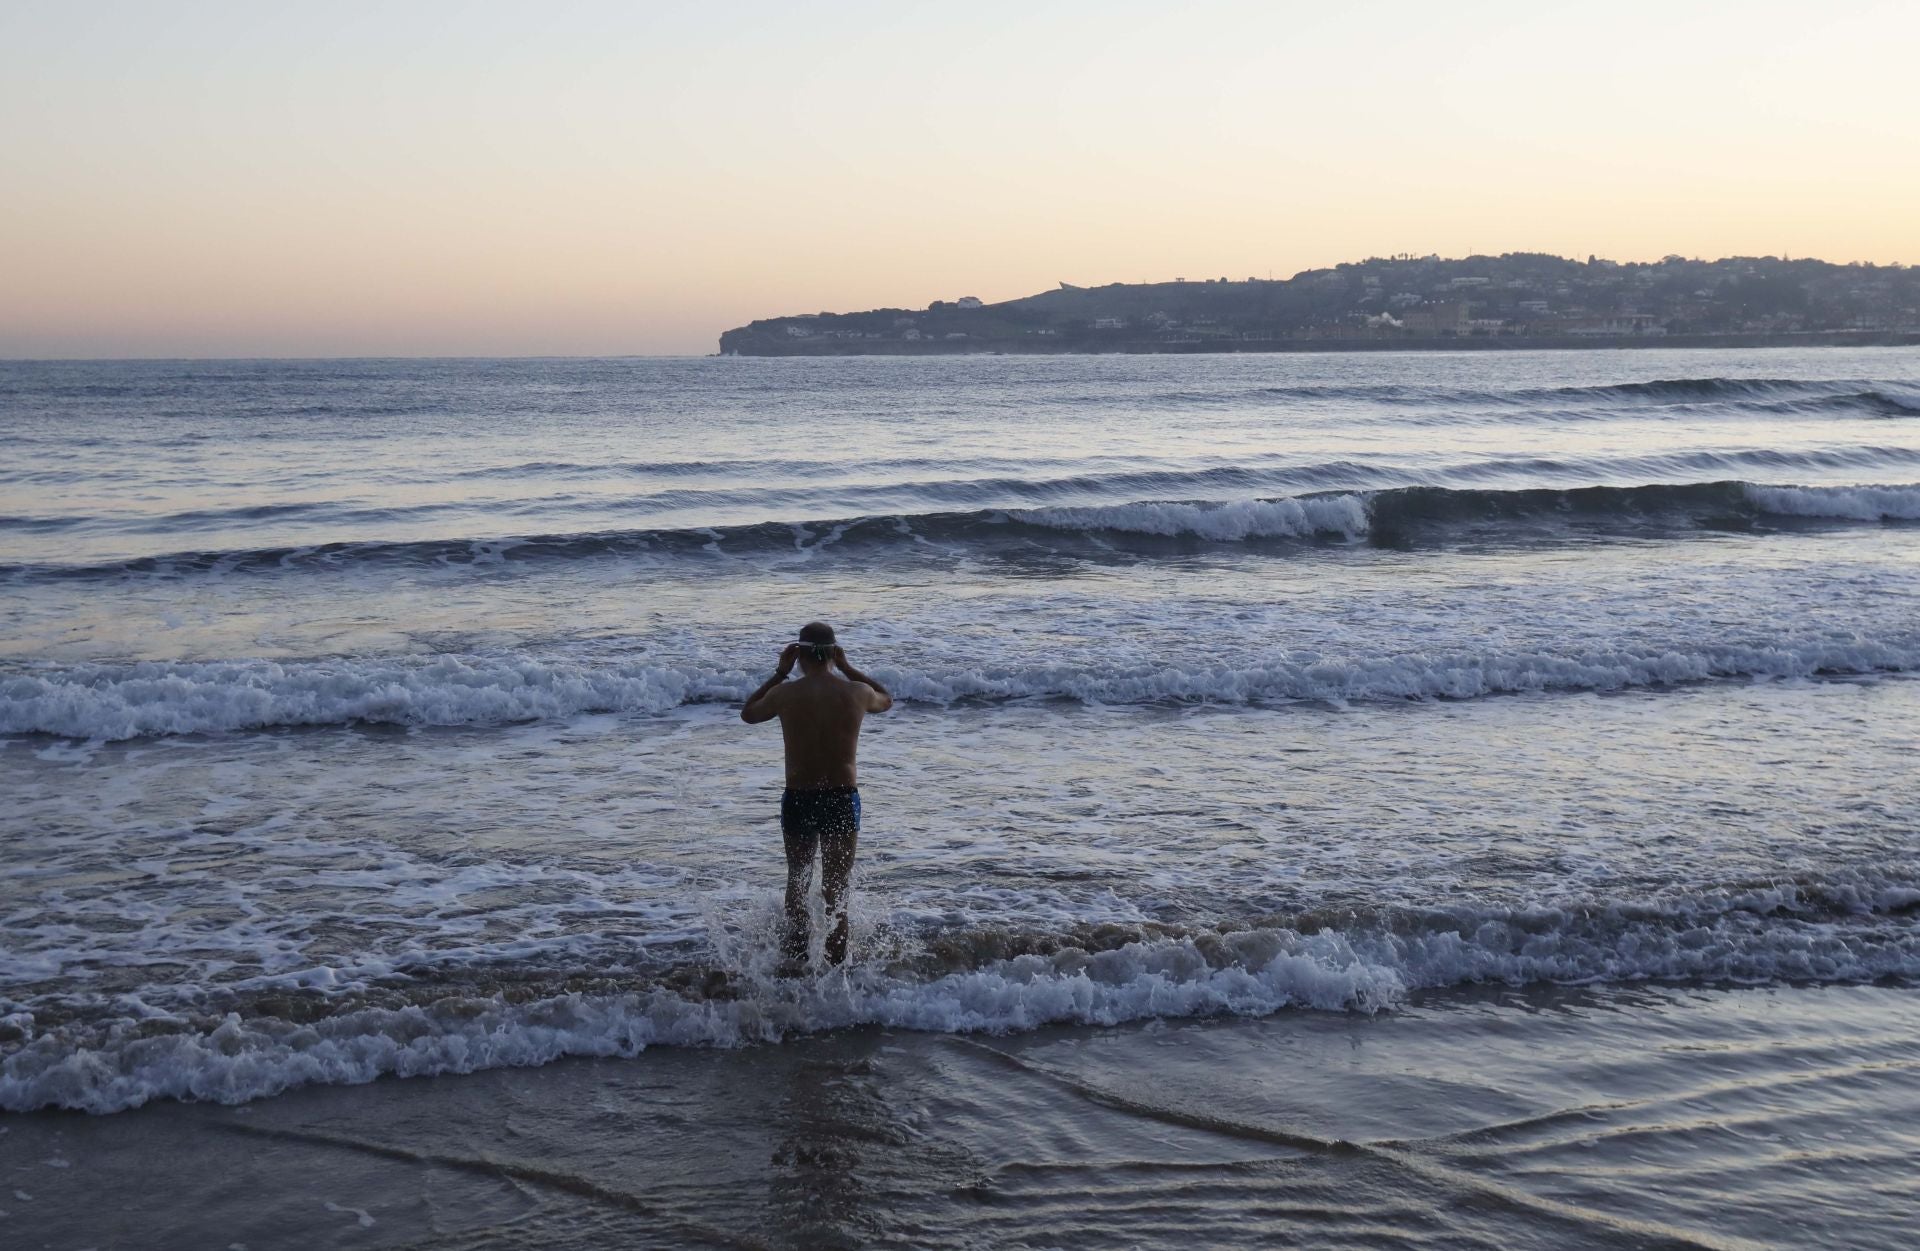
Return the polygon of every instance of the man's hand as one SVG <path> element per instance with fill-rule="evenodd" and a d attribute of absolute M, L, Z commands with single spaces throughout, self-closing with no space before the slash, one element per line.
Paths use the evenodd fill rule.
<path fill-rule="evenodd" d="M 844 673 L 849 674 L 853 672 L 850 666 L 843 648 L 835 644 L 832 649 L 831 656 L 832 663 Z"/>
<path fill-rule="evenodd" d="M 781 686 L 790 675 L 800 653 L 800 645 L 794 642 L 783 649 L 774 674 L 750 695 L 741 710 L 741 718 L 749 724 L 764 722 L 777 714 L 777 701 L 768 699 L 769 694 Z"/>

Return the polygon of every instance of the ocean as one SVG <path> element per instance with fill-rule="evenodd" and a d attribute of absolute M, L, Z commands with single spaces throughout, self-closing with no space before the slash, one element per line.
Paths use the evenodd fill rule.
<path fill-rule="evenodd" d="M 1782 1247 L 1908 1246 L 1920 1217 L 1920 348 L 1203 356 L 0 363 L 0 1239 L 19 1246 Z M 780 980 L 779 733 L 735 715 L 800 624 L 818 617 L 900 702 L 866 726 L 850 968 Z"/>

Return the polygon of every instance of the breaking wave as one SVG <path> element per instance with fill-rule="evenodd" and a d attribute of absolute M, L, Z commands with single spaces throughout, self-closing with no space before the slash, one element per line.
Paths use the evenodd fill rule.
<path fill-rule="evenodd" d="M 1766 378 L 1712 377 L 1663 379 L 1605 385 L 1522 390 L 1509 393 L 1514 402 L 1574 398 L 1628 403 L 1673 401 L 1730 400 L 1772 400 L 1801 397 L 1828 399 L 1836 395 L 1864 394 L 1853 389 L 1863 385 L 1856 382 Z"/>
<path fill-rule="evenodd" d="M 918 938 L 915 952 L 883 954 L 818 978 L 782 980 L 767 973 L 773 953 L 752 943 L 722 952 L 720 964 L 620 988 L 612 978 L 596 989 L 404 984 L 390 995 L 311 996 L 295 1019 L 239 1004 L 211 1014 L 156 1011 L 102 1021 L 43 1021 L 24 1009 L 0 1019 L 0 1110 L 64 1107 L 104 1114 L 167 1098 L 238 1103 L 297 1087 L 536 1065 L 571 1056 L 632 1056 L 650 1047 L 767 1045 L 796 1034 L 861 1025 L 956 1033 L 1010 1033 L 1056 1024 L 1111 1025 L 1157 1017 L 1262 1016 L 1289 1008 L 1370 1013 L 1397 1008 L 1415 994 L 1471 985 L 1595 984 L 1661 980 L 1714 984 L 1837 983 L 1920 977 L 1920 886 L 1908 877 L 1860 873 L 1827 882 L 1772 882 L 1518 908 L 1474 907 L 1263 918 L 1208 927 L 1083 927 L 1061 934 L 1016 934 L 991 928 Z"/>
<path fill-rule="evenodd" d="M 594 663 L 515 656 L 439 656 L 295 661 L 237 660 L 85 665 L 0 674 L 0 732 L 111 741 L 153 736 L 227 733 L 288 727 L 385 724 L 415 727 L 496 725 L 593 713 L 661 714 L 683 705 L 740 701 L 763 676 L 742 671 L 639 663 Z M 1332 702 L 1471 698 L 1521 692 L 1626 690 L 1728 678 L 1857 675 L 1920 670 L 1920 633 L 1888 638 L 1789 637 L 1780 640 L 1564 651 L 1446 651 L 1352 658 L 1279 658 L 1257 665 L 1079 667 L 1070 663 L 922 671 L 876 666 L 876 674 L 900 700 L 925 703 L 1061 699 L 1101 705 Z"/>
<path fill-rule="evenodd" d="M 1763 513 L 1779 516 L 1798 516 L 1865 521 L 1920 520 L 1920 487 L 1899 486 L 1826 487 L 1820 488 L 1759 486 L 1749 485 L 1744 489 L 1751 503 Z"/>
<path fill-rule="evenodd" d="M 345 542 L 175 554 L 95 565 L 0 565 L 0 576 L 19 581 L 136 577 L 168 578 L 397 565 L 450 566 L 633 555 L 692 560 L 910 546 L 951 550 L 1057 543 L 1062 534 L 1094 539 L 1136 536 L 1221 542 L 1273 539 L 1433 538 L 1442 542 L 1449 524 L 1573 520 L 1592 527 L 1749 525 L 1779 519 L 1875 522 L 1920 520 L 1920 483 L 1861 486 L 1777 486 L 1727 479 L 1713 482 L 1506 489 L 1447 486 L 1410 486 L 1223 500 L 1144 500 L 1122 503 L 879 514 L 834 520 L 471 539 Z M 1226 488 L 1248 470 L 1205 470 L 1207 484 Z M 1460 469 L 1461 476 L 1510 472 L 1513 465 Z M 1364 476 L 1363 466 L 1334 466 L 1349 477 Z M 0 519 L 24 527 L 32 518 Z M 1771 452 L 1741 454 L 1764 460 Z"/>
<path fill-rule="evenodd" d="M 1295 402 L 1430 408 L 1444 412 L 1464 406 L 1479 408 L 1522 408 L 1544 420 L 1566 419 L 1582 409 L 1603 409 L 1616 416 L 1622 408 L 1657 409 L 1714 405 L 1731 411 L 1850 410 L 1885 416 L 1920 415 L 1920 396 L 1893 393 L 1882 385 L 1855 379 L 1823 380 L 1710 376 L 1642 381 L 1619 384 L 1523 388 L 1498 390 L 1395 384 L 1324 384 L 1259 387 L 1240 392 L 1221 390 L 1161 392 L 1151 397 L 1156 403 L 1177 408 L 1237 408 L 1254 401 L 1281 406 Z M 1081 402 L 1090 405 L 1107 402 L 1104 396 L 1086 396 Z"/>
<path fill-rule="evenodd" d="M 1356 493 L 1327 496 L 1219 503 L 1147 502 L 1117 505 L 1033 509 L 1010 515 L 1010 522 L 1088 534 L 1107 532 L 1195 538 L 1229 542 L 1255 538 L 1300 538 L 1320 535 L 1355 538 L 1369 531 L 1368 500 Z"/>

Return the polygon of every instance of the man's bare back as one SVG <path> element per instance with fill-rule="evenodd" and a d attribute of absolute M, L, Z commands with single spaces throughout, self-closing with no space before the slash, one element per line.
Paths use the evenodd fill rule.
<path fill-rule="evenodd" d="M 789 868 L 786 902 L 788 933 L 784 946 L 789 971 L 796 971 L 807 952 L 809 927 L 805 904 L 817 848 L 823 865 L 822 893 L 832 925 L 824 949 L 829 962 L 844 963 L 847 952 L 847 896 L 860 819 L 860 802 L 857 786 L 857 747 L 865 715 L 888 710 L 893 702 L 883 685 L 852 667 L 828 626 L 816 622 L 802 628 L 800 641 L 786 646 L 774 675 L 750 696 L 741 710 L 742 719 L 752 725 L 777 717 L 782 723 L 787 788 L 782 798 L 782 828 Z M 797 662 L 803 673 L 797 681 L 786 681 Z"/>
<path fill-rule="evenodd" d="M 840 647 L 830 646 L 828 661 L 802 654 L 802 643 L 786 647 L 774 676 L 750 697 L 741 711 L 742 720 L 754 725 L 778 716 L 783 730 L 787 786 L 799 789 L 857 786 L 857 752 L 859 735 L 866 713 L 887 711 L 893 701 L 880 684 L 852 667 Z M 803 676 L 793 683 L 786 680 L 798 660 Z"/>

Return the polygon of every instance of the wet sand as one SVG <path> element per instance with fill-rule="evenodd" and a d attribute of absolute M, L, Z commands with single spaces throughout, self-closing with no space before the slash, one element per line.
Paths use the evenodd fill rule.
<path fill-rule="evenodd" d="M 1898 1247 L 1920 1223 L 1920 994 L 1905 986 L 1451 991 L 1378 1016 L 1297 1011 L 1264 1017 L 1045 1030 L 1005 1038 L 862 1029 L 743 1049 L 657 1049 L 635 1058 L 298 1091 L 238 1107 L 165 1103 L 105 1117 L 50 1112 L 0 1118 L 0 1233 L 9 1247 L 436 1247 L 1035 1247 L 1195 1246 L 1508 1247 Z"/>

